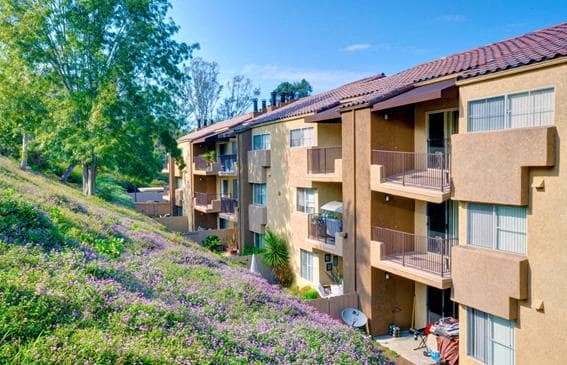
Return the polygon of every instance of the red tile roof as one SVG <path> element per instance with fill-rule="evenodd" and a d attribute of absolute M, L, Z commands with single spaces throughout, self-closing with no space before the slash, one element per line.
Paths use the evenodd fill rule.
<path fill-rule="evenodd" d="M 546 28 L 516 37 L 445 57 L 416 66 L 393 75 L 366 85 L 370 90 L 364 90 L 358 99 L 345 105 L 350 106 L 366 103 L 372 103 L 384 99 L 384 95 L 388 93 L 396 94 L 397 91 L 418 82 L 430 80 L 450 75 L 461 78 L 467 78 L 486 74 L 565 56 L 567 55 L 567 22 L 558 25 Z"/>
<path fill-rule="evenodd" d="M 523 35 L 487 45 L 418 65 L 388 77 L 378 75 L 350 83 L 329 91 L 307 97 L 269 113 L 260 116 L 248 125 L 252 126 L 276 120 L 322 111 L 339 105 L 342 100 L 355 99 L 344 104 L 343 108 L 367 103 L 372 104 L 395 96 L 412 88 L 415 83 L 452 75 L 461 78 L 473 77 L 560 57 L 567 56 L 567 22 Z"/>
<path fill-rule="evenodd" d="M 196 130 L 188 134 L 181 137 L 176 141 L 180 142 L 190 142 L 217 134 L 221 133 L 231 128 L 235 128 L 248 121 L 252 118 L 252 113 L 246 113 L 237 116 L 231 119 L 218 122 Z"/>

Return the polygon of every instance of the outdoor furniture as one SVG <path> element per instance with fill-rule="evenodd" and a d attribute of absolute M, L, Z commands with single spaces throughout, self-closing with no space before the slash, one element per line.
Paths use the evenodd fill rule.
<path fill-rule="evenodd" d="M 419 341 L 419 342 L 418 346 L 413 351 L 428 347 L 427 346 L 426 344 L 427 336 L 425 333 L 425 329 L 427 329 L 425 327 L 420 329 L 415 330 L 411 330 L 409 331 L 413 333 L 414 339 L 415 341 Z"/>

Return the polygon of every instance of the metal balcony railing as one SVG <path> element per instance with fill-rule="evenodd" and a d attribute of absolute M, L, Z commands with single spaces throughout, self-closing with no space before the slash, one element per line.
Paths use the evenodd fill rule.
<path fill-rule="evenodd" d="M 199 206 L 208 206 L 212 201 L 217 199 L 217 195 L 216 194 L 212 194 L 199 192 L 195 192 L 194 194 L 195 200 L 195 204 Z"/>
<path fill-rule="evenodd" d="M 330 174 L 335 172 L 335 160 L 342 158 L 342 147 L 315 147 L 307 149 L 307 166 L 309 174 Z"/>
<path fill-rule="evenodd" d="M 221 196 L 221 213 L 231 214 L 235 214 L 238 206 L 238 200 L 233 198 L 229 195 L 227 196 Z"/>
<path fill-rule="evenodd" d="M 448 154 L 440 152 L 434 153 L 401 152 L 396 151 L 372 150 L 372 165 L 383 165 L 383 178 L 387 181 L 404 185 L 445 191 L 450 190 L 450 159 Z"/>
<path fill-rule="evenodd" d="M 451 269 L 451 248 L 459 243 L 456 238 L 427 237 L 375 226 L 372 229 L 372 240 L 382 242 L 383 244 L 383 259 L 395 262 L 405 266 L 410 267 L 438 275 L 442 277 L 450 277 Z"/>
<path fill-rule="evenodd" d="M 308 235 L 309 239 L 316 240 L 327 244 L 334 245 L 335 243 L 335 234 L 341 232 L 343 227 L 342 220 L 340 219 L 327 217 L 323 215 L 319 214 L 309 214 L 308 219 Z"/>
<path fill-rule="evenodd" d="M 219 173 L 232 174 L 236 172 L 237 154 L 231 154 L 229 155 L 222 155 L 219 157 L 220 165 Z"/>

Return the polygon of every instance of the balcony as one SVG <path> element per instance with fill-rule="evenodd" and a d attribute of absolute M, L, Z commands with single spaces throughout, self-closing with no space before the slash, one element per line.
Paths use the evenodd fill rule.
<path fill-rule="evenodd" d="M 313 181 L 317 181 L 342 182 L 342 147 L 315 147 L 307 149 L 307 178 Z"/>
<path fill-rule="evenodd" d="M 529 264 L 526 256 L 500 251 L 475 247 L 467 245 L 461 245 L 454 248 L 452 254 L 454 262 L 453 271 L 453 296 L 452 300 L 461 304 L 473 307 L 488 313 L 507 319 L 516 320 L 518 315 L 518 301 L 525 300 L 529 298 Z"/>
<path fill-rule="evenodd" d="M 218 175 L 225 176 L 236 176 L 237 172 L 237 156 L 236 154 L 232 154 L 230 155 L 221 155 L 219 158 L 220 167 L 219 168 Z"/>
<path fill-rule="evenodd" d="M 271 150 L 253 150 L 247 152 L 248 164 L 248 179 L 250 183 L 266 183 L 266 168 L 271 166 Z"/>
<path fill-rule="evenodd" d="M 249 230 L 253 232 L 263 234 L 265 231 L 265 226 L 267 223 L 267 210 L 266 206 L 253 204 L 250 204 L 248 209 L 249 215 Z"/>
<path fill-rule="evenodd" d="M 222 196 L 221 199 L 221 208 L 219 216 L 220 218 L 235 222 L 237 221 L 238 204 L 238 200 L 233 198 L 229 196 Z"/>
<path fill-rule="evenodd" d="M 557 131 L 555 126 L 544 127 L 518 128 L 493 131 L 456 134 L 452 136 L 452 152 L 453 168 L 452 175 L 454 187 L 454 199 L 458 200 L 511 205 L 527 205 L 529 201 L 530 173 L 530 167 L 551 167 L 556 165 L 556 156 L 559 149 Z M 537 185 L 543 188 L 543 178 Z"/>
<path fill-rule="evenodd" d="M 372 241 L 376 241 L 372 245 L 372 265 L 380 269 L 441 289 L 451 288 L 451 253 L 453 246 L 458 244 L 458 239 L 446 239 L 439 237 L 427 237 L 380 227 L 372 227 Z"/>
<path fill-rule="evenodd" d="M 216 194 L 211 194 L 199 192 L 196 192 L 194 196 L 194 209 L 201 212 L 206 213 L 216 213 L 220 212 L 221 208 L 221 201 Z"/>
<path fill-rule="evenodd" d="M 194 157 L 193 166 L 193 173 L 197 175 L 215 175 L 218 173 L 220 165 L 217 161 L 213 161 L 204 157 L 204 156 L 200 155 Z"/>
<path fill-rule="evenodd" d="M 308 229 L 308 237 L 311 247 L 327 252 L 342 256 L 343 228 L 342 219 L 330 217 L 320 214 L 309 214 L 307 219 Z"/>
<path fill-rule="evenodd" d="M 451 190 L 450 175 L 450 159 L 448 154 L 440 152 L 436 153 L 425 153 L 373 150 L 372 155 L 371 178 L 371 190 L 384 193 L 436 203 L 440 203 L 450 198 Z"/>

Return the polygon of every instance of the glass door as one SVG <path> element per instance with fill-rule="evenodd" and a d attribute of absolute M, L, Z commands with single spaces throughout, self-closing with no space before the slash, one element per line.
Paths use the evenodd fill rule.
<path fill-rule="evenodd" d="M 458 318 L 458 305 L 453 302 L 450 298 L 451 290 L 450 288 L 443 290 L 427 286 L 427 317 L 428 323 L 435 322 L 444 317 L 449 317 Z"/>

